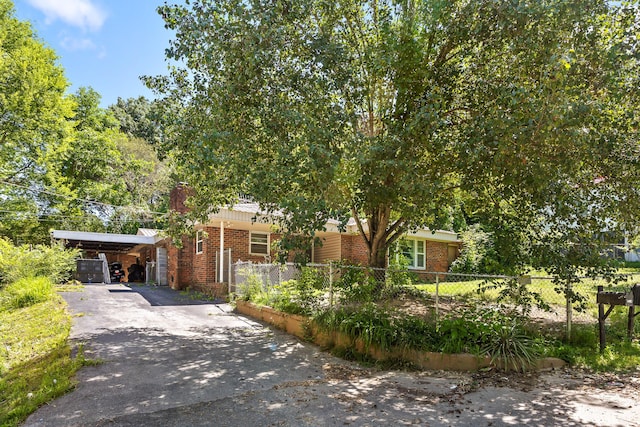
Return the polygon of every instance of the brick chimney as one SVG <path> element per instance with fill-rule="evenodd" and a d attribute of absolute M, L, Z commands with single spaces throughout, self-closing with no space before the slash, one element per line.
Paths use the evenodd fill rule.
<path fill-rule="evenodd" d="M 170 195 L 170 199 L 169 204 L 170 210 L 175 211 L 179 213 L 185 213 L 190 210 L 185 204 L 185 202 L 190 195 L 192 195 L 192 191 L 189 187 L 187 183 L 180 182 L 171 190 Z"/>

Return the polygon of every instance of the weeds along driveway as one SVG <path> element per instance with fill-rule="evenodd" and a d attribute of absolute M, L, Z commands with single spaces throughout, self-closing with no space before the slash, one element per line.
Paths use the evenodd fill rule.
<path fill-rule="evenodd" d="M 497 386 L 477 387 L 473 376 L 466 374 L 384 372 L 365 369 L 333 357 L 315 347 L 231 312 L 229 305 L 195 301 L 167 288 L 115 285 L 87 285 L 83 291 L 63 293 L 75 318 L 71 336 L 75 344 L 85 344 L 86 356 L 103 360 L 100 365 L 83 368 L 78 375 L 78 386 L 74 391 L 41 408 L 26 421 L 26 426 L 247 426 L 400 425 L 461 426 L 544 425 L 568 426 L 583 425 L 635 425 L 640 416 L 631 397 L 584 388 L 580 379 L 562 377 L 557 374 L 540 377 L 522 377 L 517 384 L 510 379 Z"/>

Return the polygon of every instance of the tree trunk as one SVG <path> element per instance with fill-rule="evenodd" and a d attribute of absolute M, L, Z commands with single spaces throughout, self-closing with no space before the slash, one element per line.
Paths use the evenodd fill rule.
<path fill-rule="evenodd" d="M 378 268 L 386 268 L 387 254 L 387 249 L 385 244 L 387 239 L 382 239 L 375 242 L 376 244 L 372 244 L 371 247 L 368 261 L 369 267 Z"/>
<path fill-rule="evenodd" d="M 387 268 L 387 254 L 389 246 L 397 241 L 397 239 L 405 232 L 405 221 L 401 218 L 392 223 L 390 220 L 391 214 L 391 206 L 381 205 L 370 211 L 367 219 L 368 230 L 366 233 L 356 208 L 352 208 L 352 215 L 356 222 L 361 236 L 367 244 L 369 250 L 368 259 L 368 266 L 375 268 Z"/>

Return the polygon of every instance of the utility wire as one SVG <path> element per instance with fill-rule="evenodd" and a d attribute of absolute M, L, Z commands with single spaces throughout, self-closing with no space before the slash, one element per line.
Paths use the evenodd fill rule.
<path fill-rule="evenodd" d="M 86 218 L 89 216 L 78 215 L 74 215 L 51 213 L 39 213 L 32 211 L 28 211 L 6 210 L 0 209 L 0 214 L 13 214 L 14 216 L 29 215 L 33 217 L 56 217 L 64 219 L 75 219 L 84 217 Z M 110 219 L 110 221 L 135 221 L 146 222 L 157 221 L 158 218 L 132 217 L 134 218 L 118 218 Z M 99 217 L 93 215 L 97 218 Z"/>
<path fill-rule="evenodd" d="M 65 195 L 47 190 L 41 189 L 37 189 L 30 187 L 26 186 L 5 181 L 0 181 L 1 184 L 9 185 L 14 187 L 51 195 L 71 200 L 79 201 L 84 203 L 96 205 L 117 209 L 126 209 L 129 207 L 123 206 L 119 206 L 110 204 L 72 196 Z M 155 215 L 167 215 L 167 213 L 163 212 L 145 211 L 144 213 Z"/>

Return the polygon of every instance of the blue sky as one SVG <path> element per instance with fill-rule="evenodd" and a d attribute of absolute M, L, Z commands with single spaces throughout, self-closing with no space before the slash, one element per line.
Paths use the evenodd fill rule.
<path fill-rule="evenodd" d="M 81 86 L 91 86 L 102 95 L 102 107 L 116 103 L 118 97 L 125 98 L 143 96 L 151 99 L 154 95 L 140 82 L 139 75 L 167 74 L 164 52 L 173 34 L 164 27 L 164 22 L 156 11 L 157 7 L 164 4 L 164 0 L 14 0 L 17 19 L 30 21 L 39 38 L 56 51 L 71 85 L 68 91 L 73 92 Z"/>

